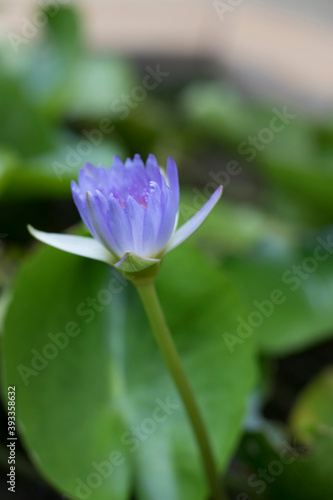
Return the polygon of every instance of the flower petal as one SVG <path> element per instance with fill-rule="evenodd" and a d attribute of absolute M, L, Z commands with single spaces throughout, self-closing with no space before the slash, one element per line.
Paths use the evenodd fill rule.
<path fill-rule="evenodd" d="M 40 241 L 61 250 L 77 255 L 108 263 L 109 264 L 114 264 L 114 260 L 112 256 L 99 242 L 92 238 L 79 236 L 53 233 L 48 233 L 37 230 L 30 225 L 28 225 L 28 229 L 31 235 Z"/>
<path fill-rule="evenodd" d="M 192 233 L 194 233 L 203 222 L 209 214 L 219 199 L 222 193 L 222 186 L 219 186 L 202 208 L 189 220 L 175 232 L 170 241 L 167 247 L 166 253 L 175 248 L 188 238 Z"/>
<path fill-rule="evenodd" d="M 109 222 L 112 234 L 117 245 L 120 250 L 119 256 L 123 255 L 127 251 L 131 252 L 134 248 L 133 238 L 132 231 L 128 216 L 123 207 L 121 206 L 119 201 L 111 194 L 108 200 L 109 209 L 110 213 L 110 218 Z"/>
<path fill-rule="evenodd" d="M 162 186 L 162 175 L 156 159 L 154 155 L 151 154 L 150 153 L 146 162 L 146 170 L 150 179 L 150 180 L 156 182 L 161 188 Z"/>
<path fill-rule="evenodd" d="M 117 258 L 123 253 L 117 245 L 110 226 L 108 204 L 106 199 L 101 192 L 97 190 L 92 194 L 89 190 L 86 194 L 86 205 L 90 218 L 93 229 L 92 235 Z"/>
<path fill-rule="evenodd" d="M 167 163 L 167 174 L 169 187 L 170 187 L 174 197 L 176 208 L 176 210 L 178 210 L 179 202 L 179 183 L 177 166 L 174 160 L 170 157 L 169 156 Z"/>
<path fill-rule="evenodd" d="M 120 166 L 118 167 L 123 167 L 124 165 L 122 161 L 118 155 L 114 155 L 113 160 L 113 165 Z"/>
<path fill-rule="evenodd" d="M 157 238 L 161 224 L 162 217 L 161 196 L 161 190 L 158 184 L 152 181 L 150 183 L 150 192 L 149 192 L 147 205 L 145 213 L 143 229 L 142 251 L 142 255 L 146 257 L 150 257 L 156 252 L 156 248 Z"/>
<path fill-rule="evenodd" d="M 143 228 L 144 224 L 145 211 L 143 207 L 135 200 L 130 196 L 128 196 L 125 207 L 125 211 L 128 217 L 130 223 L 133 239 L 133 246 L 134 252 L 140 255 L 142 252 Z"/>
<path fill-rule="evenodd" d="M 161 223 L 157 237 L 156 246 L 156 252 L 157 254 L 163 250 L 166 246 L 172 235 L 174 231 L 177 217 L 177 208 L 175 207 L 174 196 L 169 187 L 165 186 L 165 190 L 162 194 L 162 216 Z"/>

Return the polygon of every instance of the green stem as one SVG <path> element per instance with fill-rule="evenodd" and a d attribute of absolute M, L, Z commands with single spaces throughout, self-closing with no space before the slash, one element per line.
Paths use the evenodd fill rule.
<path fill-rule="evenodd" d="M 156 291 L 153 280 L 144 282 L 136 283 L 137 288 L 153 330 L 156 340 L 171 374 L 180 394 L 193 428 L 200 450 L 205 471 L 210 485 L 213 500 L 222 500 L 226 498 L 219 483 L 217 473 L 214 457 L 203 420 L 180 360 L 179 356 L 165 320 L 164 316 Z"/>

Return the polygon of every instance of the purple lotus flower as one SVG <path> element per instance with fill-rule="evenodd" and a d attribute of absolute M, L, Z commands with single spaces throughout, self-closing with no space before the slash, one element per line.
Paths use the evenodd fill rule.
<path fill-rule="evenodd" d="M 29 226 L 30 233 L 41 241 L 59 249 L 112 264 L 121 271 L 127 273 L 138 272 L 160 262 L 164 255 L 187 239 L 203 222 L 221 196 L 222 186 L 218 187 L 203 207 L 187 222 L 176 230 L 179 207 L 179 187 L 177 167 L 173 159 L 168 159 L 166 173 L 160 169 L 154 156 L 150 154 L 145 165 L 138 154 L 132 160 L 128 158 L 124 165 L 118 157 L 114 157 L 114 164 L 109 168 L 95 167 L 88 163 L 79 173 L 78 185 L 73 180 L 71 186 L 74 201 L 82 219 L 93 238 L 40 232 Z"/>

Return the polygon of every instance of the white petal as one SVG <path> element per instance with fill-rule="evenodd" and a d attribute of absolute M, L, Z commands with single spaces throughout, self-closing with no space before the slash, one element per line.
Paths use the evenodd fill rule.
<path fill-rule="evenodd" d="M 175 248 L 188 238 L 192 233 L 194 233 L 203 222 L 209 214 L 219 199 L 222 193 L 222 186 L 219 187 L 212 195 L 202 208 L 189 220 L 182 226 L 177 230 L 171 238 L 167 246 L 166 253 Z"/>
<path fill-rule="evenodd" d="M 79 236 L 44 232 L 34 229 L 32 226 L 28 225 L 29 232 L 38 240 L 49 245 L 61 250 L 77 255 L 108 263 L 109 264 L 113 264 L 114 260 L 110 252 L 109 252 L 96 240 L 92 238 Z"/>

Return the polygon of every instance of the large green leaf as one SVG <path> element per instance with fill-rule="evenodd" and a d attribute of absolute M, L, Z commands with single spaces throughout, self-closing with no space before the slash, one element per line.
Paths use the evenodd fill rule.
<path fill-rule="evenodd" d="M 134 488 L 138 499 L 146 500 L 203 500 L 207 494 L 206 482 L 201 469 L 197 449 L 187 420 L 173 385 L 156 346 L 135 289 L 104 265 L 72 256 L 49 248 L 42 248 L 26 262 L 18 276 L 5 326 L 3 346 L 5 385 L 15 385 L 17 392 L 17 412 L 20 431 L 29 452 L 39 469 L 56 487 L 74 498 L 79 498 L 78 479 L 88 482 L 92 500 L 127 499 Z M 255 366 L 251 341 L 232 354 L 224 342 L 223 333 L 234 329 L 239 307 L 238 296 L 218 268 L 188 246 L 184 245 L 166 257 L 158 281 L 158 287 L 165 312 L 190 380 L 204 414 L 218 459 L 220 471 L 224 468 L 239 438 L 246 397 L 254 384 Z M 60 331 L 64 346 L 57 347 L 55 337 Z M 97 474 L 96 465 L 107 461 L 102 472 Z M 113 293 L 105 291 L 111 286 Z"/>
<path fill-rule="evenodd" d="M 305 230 L 301 226 L 258 211 L 251 206 L 234 204 L 224 200 L 213 212 L 200 230 L 193 235 L 192 241 L 208 255 L 221 261 L 222 266 L 237 284 L 247 305 L 247 312 L 237 319 L 237 327 L 228 340 L 231 348 L 235 350 L 253 337 L 257 337 L 259 341 L 259 349 L 268 354 L 279 355 L 298 350 L 324 340 L 333 335 L 333 311 L 331 305 L 331 300 L 333 285 L 333 248 L 330 233 Z M 184 193 L 181 198 L 180 209 L 181 222 L 193 215 L 207 195 L 194 189 L 194 194 Z"/>
<path fill-rule="evenodd" d="M 240 254 L 225 260 L 223 264 L 237 282 L 248 305 L 248 313 L 239 318 L 237 331 L 240 344 L 253 335 L 258 337 L 261 350 L 266 353 L 279 355 L 298 350 L 332 336 L 333 330 L 333 311 L 331 301 L 333 285 L 333 250 L 329 235 L 310 234 L 309 244 L 306 248 L 300 244 L 295 246 L 276 240 L 263 242 L 246 254 Z M 317 248 L 321 248 L 317 255 Z"/>

